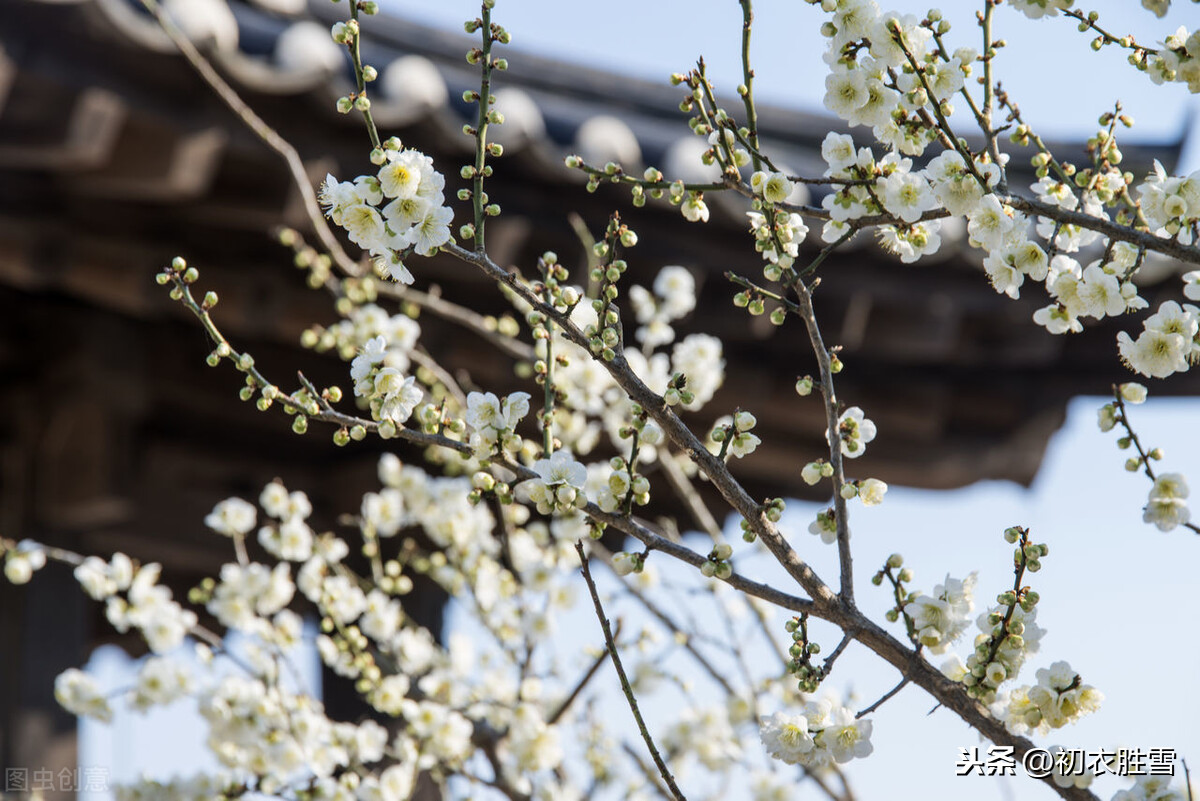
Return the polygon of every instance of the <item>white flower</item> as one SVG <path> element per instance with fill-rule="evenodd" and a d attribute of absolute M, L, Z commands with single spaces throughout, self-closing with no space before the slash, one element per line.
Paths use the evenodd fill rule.
<path fill-rule="evenodd" d="M 1047 329 L 1050 334 L 1061 334 L 1069 332 L 1077 333 L 1083 330 L 1082 323 L 1072 316 L 1061 306 L 1057 304 L 1052 304 L 1034 311 L 1033 320 Z"/>
<path fill-rule="evenodd" d="M 66 711 L 79 716 L 93 717 L 106 723 L 111 722 L 113 713 L 105 697 L 100 691 L 94 680 L 87 674 L 72 667 L 59 675 L 55 682 L 55 698 Z"/>
<path fill-rule="evenodd" d="M 987 250 L 994 250 L 1002 246 L 1009 233 L 1013 231 L 1015 224 L 1014 217 L 1008 212 L 1012 211 L 1004 206 L 995 195 L 987 195 L 980 202 L 969 218 L 968 229 L 971 239 Z"/>
<path fill-rule="evenodd" d="M 429 256 L 450 240 L 450 232 L 449 225 L 453 218 L 453 211 L 447 206 L 430 206 L 423 217 L 414 225 L 411 232 L 412 244 L 416 253 L 423 256 Z"/>
<path fill-rule="evenodd" d="M 840 69 L 826 76 L 825 80 L 826 92 L 823 102 L 826 108 L 843 119 L 849 119 L 855 111 L 867 103 L 870 96 L 867 88 L 865 71 L 861 69 Z"/>
<path fill-rule="evenodd" d="M 683 200 L 680 205 L 681 212 L 686 219 L 691 222 L 707 222 L 709 219 L 709 210 L 703 199 L 702 195 L 697 192 L 690 192 Z"/>
<path fill-rule="evenodd" d="M 760 737 L 768 753 L 773 757 L 787 764 L 800 764 L 806 754 L 813 750 L 814 742 L 808 728 L 808 719 L 803 715 L 790 716 L 777 711 L 771 718 L 763 721 L 760 728 Z"/>
<path fill-rule="evenodd" d="M 808 529 L 810 533 L 820 537 L 825 544 L 832 544 L 837 538 L 837 522 L 835 514 L 832 508 L 819 513 L 813 522 L 809 525 Z"/>
<path fill-rule="evenodd" d="M 405 522 L 404 512 L 405 506 L 402 493 L 395 488 L 385 488 L 379 493 L 366 493 L 363 497 L 361 512 L 364 522 L 372 527 L 379 537 L 393 537 Z"/>
<path fill-rule="evenodd" d="M 1131 369 L 1143 375 L 1159 378 L 1164 378 L 1176 372 L 1186 371 L 1188 367 L 1186 355 L 1190 350 L 1191 345 L 1182 335 L 1145 329 L 1135 342 L 1124 330 L 1118 333 L 1117 337 L 1119 353 L 1123 362 Z"/>
<path fill-rule="evenodd" d="M 922 595 L 905 605 L 904 612 L 912 618 L 918 640 L 935 654 L 940 654 L 965 631 L 970 622 L 970 616 L 974 608 L 973 591 L 977 576 L 973 572 L 964 580 L 953 579 L 948 576 L 943 584 L 935 586 L 932 596 Z"/>
<path fill-rule="evenodd" d="M 680 266 L 665 266 L 659 272 L 655 279 L 653 286 L 654 293 L 662 300 L 661 309 L 669 318 L 676 319 L 684 317 L 695 308 L 695 280 L 690 271 Z"/>
<path fill-rule="evenodd" d="M 844 763 L 856 757 L 861 758 L 868 756 L 872 753 L 873 747 L 869 739 L 872 732 L 873 725 L 870 720 L 858 720 L 850 709 L 840 706 L 833 714 L 833 723 L 822 731 L 823 744 L 828 748 L 836 762 Z"/>
<path fill-rule="evenodd" d="M 1038 19 L 1044 16 L 1057 16 L 1059 9 L 1069 9 L 1073 4 L 1075 0 L 1011 0 L 1012 5 L 1031 19 Z"/>
<path fill-rule="evenodd" d="M 164 657 L 152 657 L 144 663 L 138 673 L 132 704 L 135 709 L 144 711 L 155 705 L 167 705 L 191 692 L 193 685 L 192 678 L 186 665 Z"/>
<path fill-rule="evenodd" d="M 518 488 L 536 507 L 541 515 L 553 512 L 566 512 L 586 505 L 587 498 L 583 491 L 587 480 L 587 468 L 573 458 L 570 452 L 564 448 L 554 452 L 549 459 L 538 459 L 531 468 L 539 475 L 519 484 Z"/>
<path fill-rule="evenodd" d="M 837 436 L 840 442 L 841 452 L 849 458 L 857 458 L 865 452 L 865 446 L 875 438 L 877 431 L 875 424 L 869 419 L 865 418 L 862 409 L 856 406 L 848 409 L 839 417 Z M 831 440 L 828 430 L 826 436 L 827 442 Z"/>
<path fill-rule="evenodd" d="M 381 190 L 384 196 L 390 198 L 411 198 L 416 196 L 422 175 L 422 165 L 421 154 L 412 150 L 388 151 L 388 161 L 379 169 L 378 176 Z"/>
<path fill-rule="evenodd" d="M 937 201 L 927 181 L 918 173 L 895 171 L 884 180 L 883 205 L 887 211 L 909 223 L 916 223 L 923 213 L 936 207 Z"/>
<path fill-rule="evenodd" d="M 205 517 L 205 524 L 215 532 L 231 537 L 244 535 L 253 529 L 256 523 L 257 511 L 253 505 L 240 498 L 232 497 L 218 503 L 210 514 Z"/>
<path fill-rule="evenodd" d="M 626 576 L 636 571 L 640 561 L 636 554 L 624 552 L 620 552 L 613 555 L 612 562 L 613 571 L 620 576 Z"/>
<path fill-rule="evenodd" d="M 398 425 L 404 423 L 411 417 L 413 410 L 423 396 L 423 391 L 416 383 L 416 376 L 405 376 L 396 368 L 384 367 L 376 373 L 374 384 L 375 392 L 380 401 L 379 416 L 380 420 L 390 420 Z"/>
<path fill-rule="evenodd" d="M 1121 292 L 1120 284 L 1116 277 L 1106 272 L 1097 263 L 1088 266 L 1083 272 L 1083 280 L 1076 291 L 1083 309 L 1082 314 L 1100 319 L 1106 316 L 1116 316 L 1122 314 L 1126 307 L 1125 299 Z"/>
<path fill-rule="evenodd" d="M 532 469 L 539 475 L 543 483 L 548 486 L 565 485 L 582 490 L 587 479 L 586 467 L 574 459 L 568 450 L 562 449 L 554 452 L 549 459 L 540 459 L 535 462 Z"/>
<path fill-rule="evenodd" d="M 822 158 L 830 165 L 826 175 L 839 174 L 856 163 L 857 153 L 852 138 L 848 135 L 835 133 L 831 131 L 825 137 L 822 143 L 821 150 Z"/>
<path fill-rule="evenodd" d="M 858 496 L 866 507 L 881 504 L 888 487 L 886 483 L 877 479 L 869 478 L 862 481 L 858 489 Z"/>
<path fill-rule="evenodd" d="M 1193 300 L 1200 301 L 1200 269 L 1183 274 L 1182 278 L 1184 285 L 1183 293 L 1188 299 Z"/>
<path fill-rule="evenodd" d="M 687 379 L 686 388 L 694 394 L 693 402 L 684 406 L 690 411 L 696 411 L 708 402 L 723 383 L 725 375 L 725 365 L 721 341 L 715 337 L 705 334 L 691 334 L 675 345 L 671 355 L 671 366 L 673 370 L 684 374 Z"/>

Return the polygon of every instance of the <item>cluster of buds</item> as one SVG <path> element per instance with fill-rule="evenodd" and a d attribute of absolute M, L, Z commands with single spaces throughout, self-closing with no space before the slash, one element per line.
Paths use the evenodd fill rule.
<path fill-rule="evenodd" d="M 635 466 L 621 456 L 614 456 L 609 463 L 612 470 L 605 485 L 599 492 L 596 498 L 596 503 L 603 511 L 612 513 L 623 507 L 628 508 L 631 504 L 646 505 L 650 499 L 650 484 L 646 477 L 636 472 Z"/>
<path fill-rule="evenodd" d="M 634 573 L 641 573 L 644 568 L 645 562 L 645 554 L 625 552 L 618 552 L 612 556 L 612 568 L 615 573 L 620 576 L 624 576 Z"/>
<path fill-rule="evenodd" d="M 732 555 L 732 547 L 727 543 L 718 543 L 713 547 L 704 563 L 700 567 L 702 575 L 710 578 L 714 577 L 721 580 L 728 580 L 732 575 L 732 564 L 728 561 Z"/>
<path fill-rule="evenodd" d="M 711 439 L 721 446 L 717 458 L 724 459 L 729 455 L 740 458 L 753 452 L 761 442 L 761 438 L 749 432 L 756 426 L 757 421 L 754 415 L 746 411 L 739 410 L 734 413 L 732 422 L 721 424 L 714 428 L 710 435 Z"/>
<path fill-rule="evenodd" d="M 613 304 L 619 295 L 617 284 L 629 265 L 622 259 L 616 258 L 617 246 L 632 247 L 637 243 L 637 235 L 620 221 L 619 215 L 614 213 L 610 218 L 604 239 L 596 243 L 593 248 L 594 255 L 603 261 L 590 271 L 589 276 L 592 282 L 598 285 L 598 293 L 592 304 L 598 320 L 595 330 L 589 329 L 589 348 L 593 354 L 598 355 L 606 361 L 612 361 L 622 344 L 623 336 L 618 312 Z"/>
<path fill-rule="evenodd" d="M 687 379 L 683 373 L 677 372 L 672 375 L 666 390 L 663 392 L 663 400 L 667 406 L 673 406 L 681 404 L 686 407 L 693 403 L 695 399 L 694 393 L 686 388 Z"/>
<path fill-rule="evenodd" d="M 1016 676 L 1028 653 L 1036 648 L 1041 631 L 1034 623 L 1039 594 L 1021 583 L 1025 571 L 1036 572 L 1041 568 L 1040 560 L 1048 554 L 1048 545 L 1030 542 L 1028 529 L 1010 526 L 1004 533 L 1005 541 L 1017 544 L 1014 554 L 1015 588 L 997 595 L 997 605 L 978 621 L 984 631 L 976 640 L 975 649 L 966 662 L 967 672 L 962 679 L 970 694 L 987 703 L 995 698 L 996 688 L 1006 680 Z"/>
<path fill-rule="evenodd" d="M 892 585 L 895 605 L 885 613 L 885 618 L 890 622 L 897 622 L 903 615 L 910 640 L 917 642 L 916 631 L 911 617 L 905 612 L 905 608 L 919 597 L 919 592 L 908 589 L 904 585 L 913 581 L 914 577 L 912 570 L 903 566 L 903 556 L 897 552 L 888 557 L 883 567 L 873 575 L 871 581 L 874 586 L 881 586 L 885 579 Z"/>
<path fill-rule="evenodd" d="M 810 486 L 814 486 L 824 478 L 829 478 L 833 476 L 834 470 L 832 464 L 822 457 L 806 464 L 802 469 L 801 474 L 802 480 Z"/>
<path fill-rule="evenodd" d="M 474 473 L 471 479 L 472 489 L 468 494 L 468 500 L 472 505 L 476 505 L 482 501 L 484 497 L 492 495 L 502 504 L 508 504 L 513 502 L 513 494 L 509 483 L 498 481 L 491 473 L 482 470 Z"/>
<path fill-rule="evenodd" d="M 746 289 L 735 294 L 733 300 L 734 305 L 739 308 L 745 308 L 753 316 L 760 316 L 766 312 L 766 297 L 762 291 L 753 289 Z M 780 326 L 786 321 L 787 309 L 784 305 L 777 305 L 771 312 L 769 319 L 773 325 Z"/>
<path fill-rule="evenodd" d="M 807 614 L 789 619 L 785 624 L 785 628 L 791 636 L 793 642 L 788 652 L 791 659 L 787 667 L 788 671 L 798 679 L 798 689 L 805 693 L 812 693 L 816 691 L 825 674 L 822 668 L 814 666 L 811 661 L 812 657 L 820 653 L 819 643 L 809 641 L 807 633 Z"/>

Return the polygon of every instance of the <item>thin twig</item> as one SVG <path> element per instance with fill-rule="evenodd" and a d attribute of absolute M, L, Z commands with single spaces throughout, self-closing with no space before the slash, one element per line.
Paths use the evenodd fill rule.
<path fill-rule="evenodd" d="M 606 660 L 607 650 L 600 653 L 584 673 L 571 691 L 546 719 L 546 725 L 551 726 L 558 722 L 571 706 Z M 619 637 L 622 623 L 618 621 L 614 633 L 614 639 Z"/>
<path fill-rule="evenodd" d="M 619 678 L 622 688 L 634 717 L 641 735 L 662 778 L 677 801 L 686 801 L 685 797 L 678 788 L 672 775 L 662 758 L 647 728 L 644 720 L 639 710 L 637 701 L 619 656 L 609 622 L 605 615 L 595 583 L 591 575 L 588 560 L 581 541 L 577 541 L 575 546 L 581 561 L 581 570 L 592 598 L 595 611 L 603 631 L 607 648 Z"/>
<path fill-rule="evenodd" d="M 878 708 L 884 703 L 899 692 L 905 686 L 910 682 L 909 677 L 905 676 L 897 685 L 886 693 L 874 703 L 860 711 L 855 715 L 856 719 L 860 719 Z"/>

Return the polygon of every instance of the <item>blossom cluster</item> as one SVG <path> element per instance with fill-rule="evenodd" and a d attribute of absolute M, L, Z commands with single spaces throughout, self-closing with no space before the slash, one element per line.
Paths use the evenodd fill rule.
<path fill-rule="evenodd" d="M 1079 675 L 1064 661 L 1057 661 L 1048 668 L 1039 669 L 1036 673 L 1038 681 L 1036 685 L 1019 687 L 1010 691 L 1002 710 L 1006 725 L 1012 732 L 1020 734 L 1033 730 L 1042 733 L 1059 728 L 1097 710 L 1103 700 L 1103 695 L 1091 685 L 1083 684 Z"/>
<path fill-rule="evenodd" d="M 369 402 L 374 419 L 388 422 L 394 425 L 403 425 L 411 416 L 425 394 L 414 375 L 405 375 L 400 368 L 386 365 L 388 353 L 393 352 L 384 336 L 380 335 L 373 338 L 365 344 L 361 353 L 352 360 L 351 371 L 355 394 Z"/>
<path fill-rule="evenodd" d="M 106 616 L 110 624 L 122 634 L 132 628 L 140 631 L 151 650 L 158 655 L 169 652 L 181 644 L 187 634 L 197 623 L 197 615 L 174 601 L 170 589 L 157 583 L 161 573 L 161 565 L 154 563 L 139 566 L 123 553 L 116 553 L 108 563 L 96 556 L 87 557 L 74 571 L 75 578 L 90 597 L 106 603 Z"/>
<path fill-rule="evenodd" d="M 969 625 L 974 606 L 974 590 L 977 574 L 971 573 L 966 579 L 960 580 L 948 576 L 943 584 L 936 585 L 932 595 L 921 595 L 904 605 L 904 613 L 912 619 L 918 642 L 935 654 L 945 653 L 950 644 L 959 638 Z"/>
<path fill-rule="evenodd" d="M 382 271 L 391 278 L 410 285 L 414 278 L 403 262 L 403 255 L 410 250 L 422 256 L 430 256 L 450 240 L 450 224 L 453 218 L 453 211 L 444 204 L 444 177 L 434 169 L 431 158 L 413 149 L 401 149 L 397 141 L 389 140 L 390 147 L 384 147 L 385 160 L 375 175 L 359 176 L 352 181 L 339 181 L 332 175 L 327 175 L 318 198 L 331 220 L 346 230 L 353 242 L 371 254 Z"/>
<path fill-rule="evenodd" d="M 870 739 L 873 725 L 870 720 L 857 719 L 853 710 L 825 698 L 808 702 L 801 714 L 791 715 L 779 712 L 763 721 L 760 734 L 763 743 L 771 756 L 787 764 L 801 765 L 810 770 L 826 767 L 834 763 L 840 764 L 870 755 L 873 749 Z"/>
<path fill-rule="evenodd" d="M 1155 525 L 1162 531 L 1168 531 L 1189 521 L 1190 511 L 1186 503 L 1189 492 L 1185 477 L 1178 473 L 1168 473 L 1157 476 L 1150 490 L 1144 513 L 1144 521 Z"/>

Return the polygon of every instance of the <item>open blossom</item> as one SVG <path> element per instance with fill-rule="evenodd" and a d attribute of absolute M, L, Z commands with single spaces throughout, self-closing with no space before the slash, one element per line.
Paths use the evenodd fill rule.
<path fill-rule="evenodd" d="M 885 179 L 882 197 L 885 210 L 909 223 L 916 223 L 925 211 L 929 211 L 937 206 L 937 200 L 924 177 L 920 173 L 895 171 Z"/>
<path fill-rule="evenodd" d="M 318 198 L 330 218 L 348 232 L 352 241 L 371 254 L 383 274 L 410 285 L 414 279 L 400 257 L 411 248 L 419 255 L 430 256 L 450 239 L 450 224 L 453 218 L 453 211 L 444 204 L 445 178 L 433 168 L 432 159 L 418 151 L 408 150 L 386 150 L 386 159 L 375 176 L 360 176 L 353 182 L 339 182 L 330 174 L 323 183 Z"/>
<path fill-rule="evenodd" d="M 55 698 L 67 711 L 79 716 L 92 717 L 107 723 L 112 721 L 113 712 L 105 696 L 100 691 L 94 680 L 84 672 L 72 667 L 59 675 L 55 682 Z"/>
<path fill-rule="evenodd" d="M 869 478 L 862 481 L 858 488 L 858 496 L 865 506 L 873 506 L 881 504 L 889 486 L 886 483 L 877 479 Z"/>
<path fill-rule="evenodd" d="M 1057 661 L 1048 668 L 1039 669 L 1036 674 L 1039 683 L 1030 687 L 1023 687 L 1013 690 L 1002 713 L 1008 728 L 1015 733 L 1023 733 L 1028 730 L 1043 732 L 1059 728 L 1097 710 L 1103 700 L 1103 695 L 1091 685 L 1083 684 L 1079 675 L 1064 661 Z"/>
<path fill-rule="evenodd" d="M 1190 351 L 1191 345 L 1182 335 L 1146 329 L 1134 340 L 1124 330 L 1117 334 L 1118 347 L 1121 359 L 1129 368 L 1139 373 L 1151 377 L 1162 378 L 1188 369 L 1187 355 Z"/>
<path fill-rule="evenodd" d="M 1044 16 L 1057 16 L 1059 9 L 1069 9 L 1073 4 L 1075 0 L 1011 0 L 1013 6 L 1031 19 L 1039 19 Z"/>
<path fill-rule="evenodd" d="M 1177 473 L 1159 474 L 1155 480 L 1149 493 L 1148 501 L 1144 513 L 1144 522 L 1155 524 L 1161 531 L 1169 531 L 1180 525 L 1187 523 L 1190 519 L 1190 511 L 1185 502 L 1189 491 L 1184 475 Z"/>
<path fill-rule="evenodd" d="M 763 722 L 760 732 L 760 737 L 768 753 L 773 757 L 787 764 L 799 764 L 807 754 L 813 750 L 814 746 L 813 738 L 808 729 L 808 720 L 803 714 L 787 715 L 782 712 L 776 712 L 771 718 Z"/>
<path fill-rule="evenodd" d="M 378 402 L 378 417 L 382 420 L 388 420 L 398 425 L 407 421 L 423 396 L 423 390 L 417 385 L 415 376 L 404 376 L 398 369 L 386 367 L 377 372 L 374 383 L 375 398 Z"/>
<path fill-rule="evenodd" d="M 152 657 L 144 663 L 138 673 L 132 701 L 133 708 L 144 711 L 155 705 L 166 705 L 190 693 L 193 688 L 193 679 L 186 665 L 165 657 Z"/>
<path fill-rule="evenodd" d="M 230 537 L 244 535 L 253 529 L 256 523 L 257 511 L 253 505 L 240 498 L 232 497 L 217 504 L 209 515 L 205 519 L 205 524 L 212 530 Z"/>
<path fill-rule="evenodd" d="M 822 141 L 821 152 L 822 156 L 829 166 L 826 175 L 832 175 L 839 174 L 855 164 L 857 159 L 857 151 L 853 139 L 848 135 L 830 131 Z"/>
<path fill-rule="evenodd" d="M 936 585 L 932 595 L 922 595 L 905 605 L 904 612 L 912 618 L 918 640 L 935 654 L 944 653 L 949 645 L 961 636 L 970 623 L 970 616 L 974 608 L 973 592 L 977 574 L 973 573 L 963 580 L 952 579 L 948 575 L 944 584 Z"/>
<path fill-rule="evenodd" d="M 877 431 L 875 424 L 869 419 L 865 418 L 862 409 L 856 406 L 846 410 L 839 418 L 837 436 L 839 440 L 842 453 L 849 458 L 857 458 L 865 452 L 865 446 L 875 438 Z M 830 440 L 828 431 L 825 439 Z"/>
<path fill-rule="evenodd" d="M 849 119 L 854 112 L 867 103 L 869 96 L 865 71 L 860 69 L 846 69 L 842 68 L 835 71 L 825 77 L 826 93 L 824 99 L 824 106 L 842 119 Z"/>
<path fill-rule="evenodd" d="M 874 749 L 870 741 L 873 725 L 871 721 L 857 719 L 853 710 L 826 698 L 807 702 L 802 714 L 792 715 L 777 713 L 761 723 L 760 736 L 769 754 L 787 764 L 798 764 L 811 769 L 824 767 L 833 762 L 841 764 L 856 758 L 868 757 Z"/>
<path fill-rule="evenodd" d="M 1016 225 L 1016 215 L 1007 207 L 1003 205 L 995 195 L 987 195 L 980 202 L 968 220 L 968 232 L 972 240 L 985 249 L 990 251 L 1001 247 Z"/>
<path fill-rule="evenodd" d="M 521 483 L 518 487 L 536 506 L 540 514 L 549 514 L 554 511 L 563 512 L 586 505 L 587 498 L 583 491 L 587 478 L 587 468 L 574 459 L 569 451 L 561 449 L 554 452 L 549 459 L 538 459 L 531 468 L 539 475 Z"/>
<path fill-rule="evenodd" d="M 837 519 L 834 509 L 828 509 L 817 514 L 815 519 L 808 527 L 809 532 L 814 535 L 819 536 L 825 544 L 831 544 L 837 540 Z"/>

